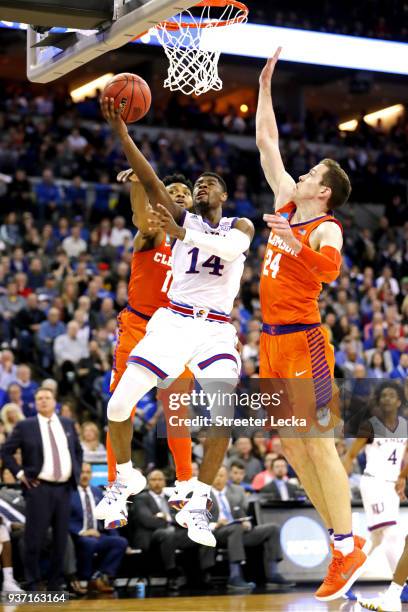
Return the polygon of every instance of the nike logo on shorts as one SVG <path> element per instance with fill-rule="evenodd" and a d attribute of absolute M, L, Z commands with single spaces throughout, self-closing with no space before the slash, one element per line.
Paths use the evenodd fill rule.
<path fill-rule="evenodd" d="M 307 372 L 307 368 L 306 370 L 299 372 L 295 372 L 295 376 L 298 377 L 306 373 Z"/>

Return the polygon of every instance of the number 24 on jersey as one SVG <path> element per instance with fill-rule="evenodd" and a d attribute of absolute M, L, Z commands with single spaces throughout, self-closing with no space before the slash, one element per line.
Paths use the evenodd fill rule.
<path fill-rule="evenodd" d="M 279 271 L 280 266 L 280 262 L 282 255 L 281 253 L 278 253 L 274 256 L 273 250 L 268 249 L 265 260 L 263 270 L 263 275 L 268 276 L 271 272 L 271 276 L 274 280 L 276 278 Z"/>

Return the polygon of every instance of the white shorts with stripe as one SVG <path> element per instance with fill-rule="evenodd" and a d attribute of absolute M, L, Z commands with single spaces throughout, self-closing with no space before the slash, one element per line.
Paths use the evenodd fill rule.
<path fill-rule="evenodd" d="M 187 366 L 197 379 L 204 378 L 220 379 L 229 381 L 238 380 L 241 367 L 241 362 L 239 354 L 235 348 L 237 335 L 235 327 L 231 324 L 186 316 L 176 313 L 166 308 L 159 308 L 146 326 L 146 334 L 129 355 L 128 364 L 137 364 L 147 368 L 163 380 L 167 378 L 175 379 L 179 377 Z"/>
<path fill-rule="evenodd" d="M 399 497 L 395 491 L 395 482 L 386 481 L 367 475 L 362 475 L 360 482 L 360 489 L 365 512 L 366 513 L 368 530 L 371 531 L 392 525 L 398 523 L 400 501 Z"/>

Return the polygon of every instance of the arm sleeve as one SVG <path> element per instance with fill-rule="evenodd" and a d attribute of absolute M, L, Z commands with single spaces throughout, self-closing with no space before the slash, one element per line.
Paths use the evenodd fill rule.
<path fill-rule="evenodd" d="M 231 229 L 226 236 L 221 236 L 208 234 L 190 229 L 186 229 L 186 233 L 184 238 L 183 243 L 200 248 L 207 253 L 218 256 L 225 261 L 232 262 L 249 248 L 250 244 L 250 238 L 243 231 L 236 229 Z"/>
<path fill-rule="evenodd" d="M 321 282 L 329 283 L 334 281 L 338 277 L 340 270 L 342 260 L 340 252 L 336 249 L 330 246 L 325 246 L 321 248 L 320 252 L 315 251 L 311 248 L 305 245 L 303 245 L 298 257 L 306 263 L 310 267 L 310 271 L 316 275 Z"/>

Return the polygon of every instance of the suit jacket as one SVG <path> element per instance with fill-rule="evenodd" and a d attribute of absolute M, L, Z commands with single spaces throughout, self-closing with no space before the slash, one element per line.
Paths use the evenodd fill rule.
<path fill-rule="evenodd" d="M 43 465 L 43 447 L 39 421 L 37 416 L 26 419 L 17 423 L 12 432 L 4 444 L 1 451 L 4 467 L 8 468 L 16 478 L 18 472 L 23 469 L 28 479 L 33 479 L 38 477 Z M 72 462 L 72 475 L 70 481 L 73 486 L 78 486 L 82 463 L 82 449 L 72 420 L 64 417 L 58 417 L 64 429 L 68 442 L 68 447 Z M 18 464 L 13 456 L 18 449 L 21 449 L 22 457 L 22 467 Z"/>
<path fill-rule="evenodd" d="M 230 483 L 226 485 L 225 495 L 229 503 L 232 515 L 234 519 L 242 518 L 247 516 L 248 504 L 248 500 L 243 487 L 241 486 Z M 211 494 L 211 498 L 213 502 L 213 507 L 211 511 L 212 517 L 211 521 L 217 522 L 219 517 L 220 511 L 215 495 L 212 490 Z"/>
<path fill-rule="evenodd" d="M 258 491 L 261 494 L 268 494 L 269 497 L 275 500 L 281 500 L 280 490 L 278 488 L 274 480 L 273 480 Z M 304 495 L 297 486 L 291 483 L 286 482 L 289 498 L 290 500 L 294 500 L 300 498 L 298 497 Z"/>
<path fill-rule="evenodd" d="M 163 518 L 155 516 L 160 511 L 155 500 L 149 492 L 145 491 L 131 499 L 133 502 L 129 509 L 128 538 L 131 546 L 145 550 L 149 549 L 154 532 L 158 529 L 168 527 L 168 522 Z"/>
<path fill-rule="evenodd" d="M 82 531 L 83 527 L 84 516 L 83 509 L 79 492 L 77 487 L 72 493 L 71 496 L 71 513 L 69 523 L 69 529 L 70 533 L 77 535 Z M 102 498 L 103 494 L 102 490 L 97 487 L 90 486 L 91 492 L 94 498 L 95 504 L 96 506 Z"/>

